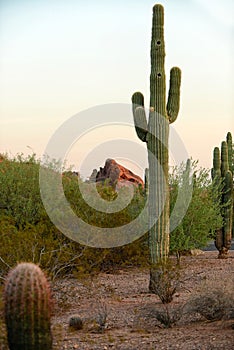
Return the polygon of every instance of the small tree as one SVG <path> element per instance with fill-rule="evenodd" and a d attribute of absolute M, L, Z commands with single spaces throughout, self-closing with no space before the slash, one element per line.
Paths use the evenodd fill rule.
<path fill-rule="evenodd" d="M 24 156 L 23 154 L 19 154 L 11 160 L 6 154 L 0 163 L 0 182 L 1 210 L 0 215 L 4 215 L 12 218 L 14 221 L 17 228 L 23 228 L 28 224 L 36 224 L 43 219 L 47 220 L 47 216 L 41 200 L 39 184 L 39 168 L 40 164 L 35 155 Z"/>
<path fill-rule="evenodd" d="M 205 247 L 210 239 L 214 237 L 216 229 L 222 226 L 222 218 L 220 212 L 220 202 L 213 200 L 217 193 L 218 188 L 211 180 L 209 176 L 209 170 L 203 168 L 197 169 L 198 161 L 194 161 L 190 163 L 187 162 L 187 168 L 184 163 L 177 167 L 175 167 L 170 175 L 170 187 L 171 185 L 170 198 L 171 203 L 170 210 L 172 211 L 176 202 L 179 190 L 184 186 L 186 187 L 185 181 L 193 181 L 193 187 L 191 200 L 185 215 L 178 226 L 170 233 L 170 251 L 176 254 L 178 262 L 182 253 L 190 250 Z M 189 164 L 190 169 L 188 169 Z"/>

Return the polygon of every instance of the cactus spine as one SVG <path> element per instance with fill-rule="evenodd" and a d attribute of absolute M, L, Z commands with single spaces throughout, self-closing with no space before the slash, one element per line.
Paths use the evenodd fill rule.
<path fill-rule="evenodd" d="M 142 141 L 147 143 L 149 168 L 149 244 L 152 268 L 152 272 L 157 264 L 167 260 L 169 251 L 169 198 L 168 175 L 168 150 L 169 124 L 174 122 L 177 117 L 179 109 L 180 86 L 181 80 L 181 72 L 179 68 L 175 67 L 170 70 L 170 84 L 167 105 L 166 102 L 166 84 L 164 64 L 165 58 L 164 29 L 164 9 L 162 5 L 157 4 L 153 8 L 152 34 L 151 43 L 151 64 L 150 87 L 150 104 L 149 119 L 147 123 L 144 105 L 144 96 L 139 92 L 134 93 L 132 97 L 134 121 L 137 135 Z M 153 275 L 151 272 L 151 280 Z"/>
<path fill-rule="evenodd" d="M 10 271 L 6 280 L 4 292 L 5 318 L 7 329 L 8 342 L 10 350 L 48 350 L 52 349 L 52 338 L 50 326 L 51 304 L 49 285 L 44 274 L 38 266 L 31 263 L 19 263 L 14 269 Z"/>
<path fill-rule="evenodd" d="M 227 135 L 227 141 L 223 141 L 221 145 L 221 158 L 220 155 L 219 147 L 215 147 L 213 155 L 213 167 L 211 172 L 213 183 L 221 187 L 221 193 L 219 199 L 222 205 L 222 209 L 221 209 L 223 220 L 223 227 L 216 231 L 215 245 L 219 252 L 218 258 L 227 258 L 229 250 L 231 246 L 232 235 L 233 225 L 233 184 L 232 161 L 232 140 L 231 135 L 229 132 Z"/>

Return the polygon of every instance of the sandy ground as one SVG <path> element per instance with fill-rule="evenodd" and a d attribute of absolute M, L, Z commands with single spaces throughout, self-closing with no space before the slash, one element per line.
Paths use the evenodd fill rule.
<path fill-rule="evenodd" d="M 139 349 L 144 350 L 156 349 L 161 350 L 213 350 L 217 349 L 229 350 L 234 349 L 234 319 L 224 319 L 216 321 L 209 321 L 197 313 L 184 314 L 171 328 L 167 328 L 156 318 L 157 310 L 169 314 L 172 318 L 176 309 L 180 311 L 199 285 L 207 289 L 207 294 L 213 288 L 227 284 L 227 288 L 234 290 L 232 283 L 234 274 L 234 251 L 230 251 L 230 257 L 225 260 L 217 260 L 217 251 L 207 252 L 197 256 L 187 256 L 182 258 L 182 269 L 179 286 L 172 302 L 168 306 L 164 306 L 157 296 L 148 292 L 149 274 L 148 269 L 131 268 L 119 270 L 112 274 L 102 273 L 94 277 L 58 280 L 52 284 L 55 302 L 55 309 L 53 319 L 54 349 L 65 350 L 63 349 L 102 350 L 108 349 L 135 350 Z M 75 330 L 69 327 L 69 318 L 76 315 L 83 319 L 84 325 L 82 330 Z M 107 315 L 105 325 L 99 326 Z"/>

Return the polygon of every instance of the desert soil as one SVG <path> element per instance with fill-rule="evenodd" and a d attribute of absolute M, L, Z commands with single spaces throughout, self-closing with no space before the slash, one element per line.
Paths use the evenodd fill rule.
<path fill-rule="evenodd" d="M 164 350 L 213 350 L 217 349 L 229 350 L 234 349 L 234 319 L 225 319 L 217 321 L 208 321 L 198 314 L 186 314 L 174 325 L 170 328 L 165 328 L 155 317 L 155 310 L 166 310 L 157 296 L 148 292 L 149 274 L 148 269 L 132 268 L 126 268 L 110 273 L 101 273 L 96 276 L 80 278 L 72 278 L 54 281 L 52 285 L 55 302 L 55 309 L 53 319 L 54 349 L 59 350 L 71 349 L 92 350 L 104 350 L 108 349 L 123 350 L 149 350 L 153 349 Z M 174 309 L 182 307 L 196 289 L 202 285 L 208 285 L 207 290 L 229 280 L 234 274 L 234 251 L 231 251 L 228 259 L 224 260 L 217 259 L 217 251 L 212 252 L 204 252 L 200 255 L 183 257 L 181 262 L 182 270 L 181 282 L 172 302 L 168 306 L 168 312 L 172 315 Z M 84 321 L 84 326 L 82 330 L 73 330 L 68 326 L 70 317 L 75 315 L 81 317 Z M 97 321 L 106 313 L 107 315 L 105 328 L 101 330 Z"/>

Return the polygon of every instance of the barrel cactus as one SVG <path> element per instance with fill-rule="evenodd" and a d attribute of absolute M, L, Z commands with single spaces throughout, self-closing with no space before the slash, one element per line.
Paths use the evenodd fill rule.
<path fill-rule="evenodd" d="M 74 315 L 70 317 L 69 322 L 69 327 L 75 330 L 81 330 L 83 327 L 83 322 L 80 316 L 78 315 Z"/>
<path fill-rule="evenodd" d="M 4 290 L 5 320 L 7 328 L 7 333 L 9 348 L 11 350 L 48 350 L 52 349 L 52 337 L 50 325 L 51 307 L 51 300 L 49 284 L 44 274 L 38 266 L 32 263 L 20 263 L 13 269 L 9 273 L 7 277 Z"/>
<path fill-rule="evenodd" d="M 216 231 L 215 245 L 219 252 L 218 258 L 228 258 L 228 252 L 231 246 L 233 223 L 233 183 L 232 162 L 231 158 L 232 154 L 230 144 L 231 135 L 229 132 L 227 135 L 227 141 L 223 141 L 221 145 L 221 155 L 218 147 L 215 147 L 213 154 L 213 167 L 211 172 L 213 183 L 221 187 L 221 192 L 218 199 L 221 203 L 221 211 L 223 219 L 223 227 Z"/>
<path fill-rule="evenodd" d="M 141 141 L 146 142 L 148 151 L 149 173 L 149 244 L 151 260 L 151 270 L 150 289 L 153 290 L 153 284 L 156 283 L 156 264 L 166 262 L 169 254 L 169 210 L 168 157 L 169 124 L 176 120 L 179 110 L 181 75 L 181 70 L 177 67 L 173 67 L 170 72 L 170 84 L 167 104 L 166 101 L 166 82 L 164 65 L 165 61 L 164 26 L 164 9 L 162 5 L 156 4 L 153 8 L 152 33 L 151 42 L 151 64 L 150 87 L 150 99 L 149 118 L 147 122 L 144 104 L 144 96 L 139 92 L 134 93 L 132 97 L 132 104 L 133 114 L 136 132 Z"/>

